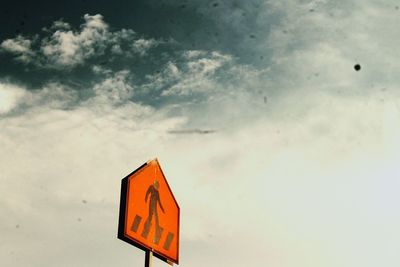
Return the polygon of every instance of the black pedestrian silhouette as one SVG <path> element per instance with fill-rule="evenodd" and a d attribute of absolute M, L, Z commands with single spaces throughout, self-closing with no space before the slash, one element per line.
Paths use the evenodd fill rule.
<path fill-rule="evenodd" d="M 159 183 L 156 179 L 153 184 L 154 185 L 150 185 L 146 193 L 145 198 L 145 200 L 146 204 L 149 197 L 150 195 L 149 208 L 149 213 L 144 226 L 141 236 L 147 239 L 151 226 L 152 218 L 155 217 L 155 234 L 153 240 L 154 243 L 157 244 L 159 243 L 163 230 L 159 223 L 159 220 L 157 208 L 157 203 L 159 206 L 163 213 L 165 213 L 164 209 L 161 202 L 158 189 L 159 187 Z"/>

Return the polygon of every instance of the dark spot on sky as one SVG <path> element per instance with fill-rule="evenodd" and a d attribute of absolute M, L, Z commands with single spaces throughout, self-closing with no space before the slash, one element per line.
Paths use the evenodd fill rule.
<path fill-rule="evenodd" d="M 217 132 L 214 130 L 210 130 L 194 129 L 187 129 L 185 130 L 174 130 L 168 131 L 168 133 L 173 134 L 209 134 Z"/>
<path fill-rule="evenodd" d="M 23 22 L 22 20 L 20 23 L 20 26 L 24 26 L 25 24 L 24 20 Z"/>
<path fill-rule="evenodd" d="M 396 6 L 395 9 L 398 10 L 399 10 L 399 6 Z"/>
<path fill-rule="evenodd" d="M 219 3 L 215 2 L 217 3 L 213 3 L 213 7 L 218 7 L 219 5 Z"/>
<path fill-rule="evenodd" d="M 310 9 L 309 12 L 314 12 L 314 9 Z"/>
<path fill-rule="evenodd" d="M 263 60 L 264 58 L 264 56 L 260 56 L 260 59 Z"/>
<path fill-rule="evenodd" d="M 253 39 L 255 39 L 257 37 L 253 34 L 252 33 L 249 37 Z"/>
<path fill-rule="evenodd" d="M 268 99 L 266 98 L 268 97 L 264 96 L 264 103 L 266 104 Z"/>
<path fill-rule="evenodd" d="M 354 64 L 354 69 L 357 71 L 361 70 L 361 65 L 360 64 L 356 64 L 355 66 Z"/>
<path fill-rule="evenodd" d="M 18 229 L 20 226 L 18 223 L 17 225 L 14 226 Z"/>
<path fill-rule="evenodd" d="M 187 5 L 183 4 L 180 6 L 182 9 L 186 8 L 186 6 Z"/>
<path fill-rule="evenodd" d="M 81 218 L 77 218 L 77 221 L 81 222 L 83 220 Z"/>
<path fill-rule="evenodd" d="M 86 204 L 88 202 L 86 200 L 82 200 L 82 203 Z"/>

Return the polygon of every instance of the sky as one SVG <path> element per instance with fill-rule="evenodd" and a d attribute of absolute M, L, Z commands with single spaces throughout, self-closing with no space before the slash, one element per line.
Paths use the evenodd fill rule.
<path fill-rule="evenodd" d="M 337 1 L 187 0 L 105 1 L 84 0 L 64 2 L 46 1 L 2 1 L 0 21 L 0 266 L 143 266 L 144 252 L 118 239 L 117 233 L 121 179 L 148 160 L 158 158 L 181 209 L 180 267 L 231 266 L 310 267 L 399 266 L 400 232 L 400 194 L 400 139 L 400 62 L 400 10 L 398 1 L 349 0 Z M 156 258 L 153 266 L 168 266 Z"/>

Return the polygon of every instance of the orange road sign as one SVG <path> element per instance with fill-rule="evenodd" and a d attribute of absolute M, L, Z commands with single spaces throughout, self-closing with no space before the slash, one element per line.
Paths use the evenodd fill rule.
<path fill-rule="evenodd" d="M 122 180 L 119 221 L 118 234 L 118 238 L 146 251 L 149 250 L 153 252 L 155 256 L 169 263 L 179 263 L 179 227 L 180 209 L 176 200 L 161 169 L 158 160 L 154 159 L 144 164 L 123 179 Z"/>

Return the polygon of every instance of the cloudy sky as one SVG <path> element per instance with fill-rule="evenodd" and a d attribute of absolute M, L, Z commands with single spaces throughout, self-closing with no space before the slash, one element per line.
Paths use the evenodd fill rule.
<path fill-rule="evenodd" d="M 348 0 L 341 1 L 191 0 L 81 1 L 5 1 L 1 8 L 0 25 L 0 266 L 143 266 L 145 253 L 117 239 L 120 180 L 147 160 L 157 157 L 181 206 L 181 266 L 194 267 L 233 266 L 310 267 L 399 266 L 400 234 L 400 166 L 400 75 L 400 13 L 398 1 Z M 155 259 L 154 266 L 165 266 L 164 262 Z M 362 67 L 358 72 L 353 68 L 357 63 Z"/>

